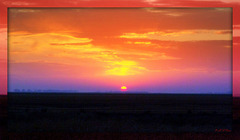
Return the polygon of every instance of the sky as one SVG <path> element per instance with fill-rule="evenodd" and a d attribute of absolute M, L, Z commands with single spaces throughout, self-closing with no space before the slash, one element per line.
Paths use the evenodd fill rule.
<path fill-rule="evenodd" d="M 126 86 L 128 91 L 138 92 L 161 93 L 232 93 L 232 55 L 231 51 L 232 47 L 232 8 L 115 8 L 60 8 L 56 9 L 42 8 L 10 8 L 8 12 L 8 91 L 14 91 L 14 89 L 29 89 L 34 90 L 38 89 L 77 90 L 80 92 L 103 92 L 120 91 L 121 86 Z"/>
<path fill-rule="evenodd" d="M 232 77 L 233 97 L 240 97 L 240 65 L 239 61 L 240 57 L 240 14 L 240 0 L 170 0 L 172 1 L 166 0 L 76 0 L 72 1 L 66 0 L 51 1 L 47 0 L 0 0 L 0 95 L 7 95 L 8 79 L 8 69 L 7 64 L 8 56 L 7 58 L 8 52 L 7 38 L 8 18 L 8 7 L 30 7 L 28 8 L 37 7 L 45 8 L 48 7 L 70 7 L 68 8 L 77 7 L 169 7 L 227 7 L 231 7 L 233 11 L 232 16 L 233 41 L 232 46 L 232 58 L 233 58 L 232 62 L 233 66 Z"/>

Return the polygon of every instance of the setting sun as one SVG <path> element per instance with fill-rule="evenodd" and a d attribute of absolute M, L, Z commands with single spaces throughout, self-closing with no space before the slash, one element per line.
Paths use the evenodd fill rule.
<path fill-rule="evenodd" d="M 126 86 L 122 86 L 121 89 L 122 91 L 126 91 L 127 89 L 127 87 Z"/>

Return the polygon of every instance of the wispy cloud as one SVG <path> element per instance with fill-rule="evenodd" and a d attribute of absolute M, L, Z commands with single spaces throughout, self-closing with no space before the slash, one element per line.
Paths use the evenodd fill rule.
<path fill-rule="evenodd" d="M 78 65 L 84 59 L 90 59 L 94 61 L 99 63 L 103 63 L 102 66 L 104 66 L 106 70 L 105 74 L 110 75 L 134 75 L 139 74 L 146 69 L 133 60 L 128 60 L 124 58 L 117 55 L 117 51 L 109 49 L 105 49 L 104 47 L 99 46 L 91 45 L 92 39 L 86 38 L 79 38 L 68 35 L 55 34 L 51 33 L 35 34 L 28 35 L 23 32 L 23 34 L 13 32 L 9 34 L 9 50 L 10 54 L 9 57 L 10 62 L 19 63 L 38 63 L 40 62 L 55 63 L 71 65 Z"/>
<path fill-rule="evenodd" d="M 186 30 L 184 31 L 175 31 L 161 32 L 163 31 L 157 32 L 138 33 L 126 33 L 120 36 L 120 38 L 137 39 L 141 39 L 158 40 L 162 40 L 169 41 L 167 40 L 178 41 L 195 41 L 214 40 L 231 40 L 231 31 L 225 30 Z"/>
<path fill-rule="evenodd" d="M 161 54 L 158 53 L 156 54 L 154 54 L 150 57 L 141 58 L 139 59 L 146 60 L 178 60 L 182 58 L 180 58 L 166 55 L 166 53 L 159 53 Z"/>
<path fill-rule="evenodd" d="M 106 72 L 107 75 L 113 75 L 122 76 L 133 75 L 140 74 L 147 71 L 148 70 L 144 67 L 139 66 L 137 63 L 138 62 L 132 61 L 114 61 L 116 62 L 112 62 L 110 66 L 107 67 L 109 68 Z"/>
<path fill-rule="evenodd" d="M 152 45 L 152 43 L 151 42 L 147 42 L 141 41 L 143 42 L 137 41 L 133 42 L 135 41 L 128 41 L 124 43 L 129 44 L 143 45 Z"/>

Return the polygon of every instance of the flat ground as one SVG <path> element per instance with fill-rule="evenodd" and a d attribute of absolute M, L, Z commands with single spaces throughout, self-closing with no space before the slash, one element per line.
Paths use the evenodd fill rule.
<path fill-rule="evenodd" d="M 216 130 L 223 129 L 227 131 L 232 131 L 232 99 L 231 95 L 205 95 L 183 94 L 174 95 L 164 94 L 152 94 L 148 95 L 144 94 L 119 94 L 115 93 L 107 94 L 99 94 L 95 93 L 87 94 L 72 94 L 68 93 L 64 94 L 28 94 L 19 94 L 9 93 L 8 98 L 8 115 L 9 121 L 8 126 L 8 130 L 12 132 L 51 132 L 55 131 L 74 132 L 215 132 Z"/>
<path fill-rule="evenodd" d="M 223 110 L 228 110 L 229 108 L 228 103 L 233 104 L 226 98 L 231 98 L 229 96 L 215 98 L 212 96 L 198 97 L 198 100 L 205 98 L 207 100 L 200 102 L 194 101 L 194 97 L 189 97 L 191 106 L 183 107 L 178 107 L 183 100 L 186 103 L 185 99 L 177 97 L 179 102 L 160 102 L 162 99 L 166 101 L 168 97 L 164 95 L 159 99 L 151 97 L 145 97 L 146 100 L 142 101 L 141 98 L 130 97 L 119 95 L 123 98 L 113 98 L 109 94 L 108 97 L 103 99 L 107 100 L 110 98 L 116 102 L 111 101 L 105 104 L 106 105 L 101 104 L 103 100 L 94 98 L 99 101 L 97 106 L 96 102 L 88 102 L 84 96 L 80 97 L 85 101 L 79 102 L 74 102 L 74 100 L 79 101 L 79 97 L 74 97 L 69 94 L 68 98 L 63 98 L 63 95 L 57 97 L 52 96 L 46 99 L 47 93 L 45 96 L 41 96 L 28 97 L 23 100 L 24 96 L 14 96 L 15 100 L 10 95 L 8 101 L 13 108 L 9 110 L 9 123 L 16 121 L 14 127 L 9 128 L 10 139 L 90 139 L 111 139 L 115 138 L 124 139 L 134 139 L 138 138 L 143 139 L 202 139 L 206 140 L 209 139 L 236 139 L 240 137 L 239 132 L 239 123 L 240 117 L 239 113 L 240 103 L 240 98 L 234 98 L 233 111 L 233 128 L 232 132 L 228 132 L 229 128 L 225 127 L 217 127 L 220 125 L 216 125 L 217 121 L 213 124 L 217 130 L 217 133 L 213 132 L 202 133 L 184 132 L 185 128 L 190 131 L 192 127 L 202 126 L 198 119 L 207 118 L 219 115 L 228 122 L 228 111 L 223 111 L 217 107 L 217 104 L 222 103 Z M 91 122 L 98 127 L 93 127 L 83 127 L 84 118 L 91 121 L 85 123 L 89 124 Z M 186 125 L 191 118 L 197 118 L 194 124 L 186 126 Z M 165 129 L 170 126 L 173 126 L 172 130 L 185 133 L 169 133 L 171 129 Z M 155 122 L 166 125 L 162 125 L 162 129 L 157 125 L 153 123 L 147 127 L 149 122 Z M 116 103 L 124 101 L 120 99 L 128 99 L 128 101 L 122 103 L 121 107 Z M 135 102 L 129 104 L 129 110 L 127 110 L 128 107 L 124 107 L 125 103 L 133 102 L 133 98 Z M 142 109 L 136 109 L 136 105 L 140 103 L 142 103 Z M 163 107 L 158 110 L 160 105 L 168 105 L 168 109 Z M 94 133 L 78 133 L 80 132 L 89 132 L 89 129 L 92 129 Z M 1 98 L 1 103 L 6 103 L 5 98 Z M 59 126 L 57 127 L 50 126 L 55 123 Z M 25 133 L 18 130 L 19 128 L 24 129 Z M 35 128 L 34 132 L 29 130 L 29 128 Z M 60 125 L 66 125 L 63 128 L 59 129 Z M 205 104 L 209 104 L 209 108 L 207 110 Z M 119 133 L 123 128 L 125 133 Z M 57 104 L 52 102 L 53 100 L 57 100 Z M 157 131 L 152 131 L 152 128 L 156 128 Z M 69 130 L 70 126 L 74 128 L 73 130 Z M 27 113 L 31 115 L 27 118 L 26 111 Z M 178 110 L 176 114 L 174 116 L 174 111 Z M 20 117 L 14 118 L 14 114 Z M 211 131 L 210 127 L 204 127 Z M 41 128 L 47 129 L 42 132 Z M 1 111 L 7 109 L 3 107 Z M 134 107 L 136 111 L 131 111 Z M 186 119 L 186 114 L 191 114 L 187 117 Z M 53 123 L 48 123 L 50 119 Z M 124 129 L 127 124 L 128 129 Z M 151 101 L 152 105 L 147 104 Z M 28 125 L 23 127 L 21 124 Z M 181 121 L 173 120 L 175 118 Z M 14 100 L 14 104 L 10 103 Z M 199 103 L 202 107 L 198 107 Z M 97 133 L 103 131 L 105 133 Z M 142 131 L 146 133 L 138 133 Z M 6 128 L 1 129 L 6 131 Z M 215 103 L 212 102 L 214 98 Z M 67 102 L 71 104 L 66 105 Z M 93 121 L 94 118 L 98 120 Z M 207 124 L 209 121 L 205 121 Z M 83 126 L 79 126 L 80 123 Z M 120 128 L 114 127 L 119 126 Z M 117 107 L 119 111 L 116 110 Z M 183 123 L 178 123 L 182 121 Z M 135 126 L 130 126 L 130 124 Z"/>

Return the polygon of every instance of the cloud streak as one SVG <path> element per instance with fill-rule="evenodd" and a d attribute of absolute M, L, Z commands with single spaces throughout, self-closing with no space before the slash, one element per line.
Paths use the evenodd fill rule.
<path fill-rule="evenodd" d="M 138 33 L 124 33 L 124 34 L 120 36 L 120 38 L 137 39 L 143 39 L 156 40 L 175 41 L 198 41 L 217 40 L 231 40 L 231 31 L 219 30 L 188 30 L 184 31 L 176 31 L 160 32 L 156 32 Z"/>

